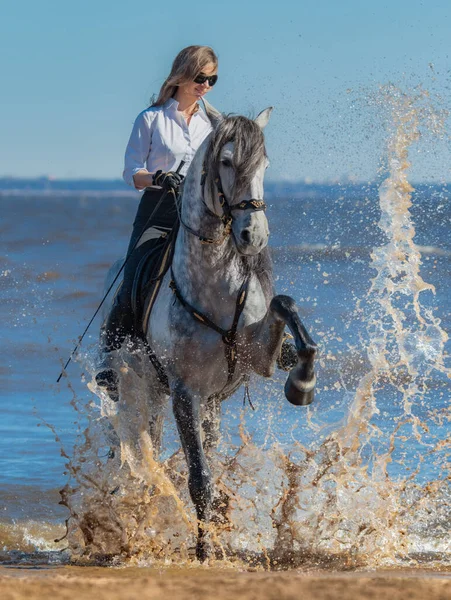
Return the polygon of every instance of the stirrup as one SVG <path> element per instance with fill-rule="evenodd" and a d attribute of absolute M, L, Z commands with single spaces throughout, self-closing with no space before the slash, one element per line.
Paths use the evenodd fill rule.
<path fill-rule="evenodd" d="M 95 377 L 95 381 L 99 387 L 103 388 L 113 402 L 117 402 L 119 399 L 118 385 L 119 381 L 119 377 L 117 373 L 114 369 L 110 368 L 106 368 L 98 372 Z"/>

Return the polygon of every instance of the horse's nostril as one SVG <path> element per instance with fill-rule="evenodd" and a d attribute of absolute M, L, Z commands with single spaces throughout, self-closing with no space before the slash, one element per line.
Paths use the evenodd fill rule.
<path fill-rule="evenodd" d="M 241 238 L 244 243 L 249 244 L 251 240 L 251 234 L 249 229 L 244 229 L 241 233 Z"/>

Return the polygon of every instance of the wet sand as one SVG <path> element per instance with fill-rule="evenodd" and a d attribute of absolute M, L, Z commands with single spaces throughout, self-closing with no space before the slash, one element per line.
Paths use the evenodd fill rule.
<path fill-rule="evenodd" d="M 373 598 L 380 600 L 443 600 L 451 598 L 451 573 L 420 570 L 404 570 L 343 573 L 331 572 L 309 572 L 293 571 L 277 573 L 240 571 L 235 570 L 204 568 L 161 568 L 41 567 L 0 567 L 0 597 L 4 600 L 62 599 L 67 600 L 117 600 L 147 599 L 156 600 L 226 599 L 261 600 L 323 600 L 349 598 L 355 600 Z"/>

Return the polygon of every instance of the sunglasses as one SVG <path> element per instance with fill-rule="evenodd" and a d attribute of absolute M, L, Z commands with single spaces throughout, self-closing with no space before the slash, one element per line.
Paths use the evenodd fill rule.
<path fill-rule="evenodd" d="M 199 74 L 193 81 L 198 84 L 203 84 L 208 81 L 210 87 L 214 86 L 218 79 L 218 75 L 207 76 L 202 74 Z"/>

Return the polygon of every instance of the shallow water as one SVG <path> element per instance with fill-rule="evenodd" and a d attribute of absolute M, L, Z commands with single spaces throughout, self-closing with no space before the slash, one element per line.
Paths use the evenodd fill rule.
<path fill-rule="evenodd" d="M 251 394 L 256 411 L 243 407 L 241 390 L 223 406 L 223 438 L 213 462 L 217 488 L 221 490 L 222 517 L 214 532 L 219 554 L 250 564 L 290 567 L 308 563 L 340 565 L 416 564 L 432 560 L 438 567 L 449 563 L 449 346 L 445 333 L 450 331 L 451 209 L 447 185 L 409 187 L 407 163 L 389 146 L 389 167 L 378 184 L 359 186 L 302 186 L 266 194 L 278 293 L 288 293 L 297 300 L 303 320 L 320 347 L 317 395 L 311 408 L 289 406 L 283 395 L 284 373 L 277 372 L 273 379 L 252 381 Z M 137 200 L 130 196 L 108 198 L 99 194 L 62 197 L 29 194 L 2 196 L 0 306 L 4 358 L 0 371 L 2 418 L 0 441 L 0 548 L 4 560 L 70 560 L 89 551 L 94 555 L 117 554 L 133 564 L 148 564 L 154 560 L 191 561 L 195 524 L 173 422 L 169 413 L 161 466 L 154 463 L 147 439 L 142 440 L 149 477 L 135 478 L 115 447 L 115 458 L 107 457 L 114 443 L 101 415 L 99 398 L 88 389 L 99 324 L 95 323 L 61 385 L 55 384 L 58 373 L 101 298 L 106 267 L 125 251 Z M 399 122 L 389 137 L 407 153 L 415 137 L 414 124 L 407 122 L 406 138 L 400 142 Z M 64 497 L 71 510 L 68 538 L 54 545 L 53 540 L 64 536 L 68 508 L 58 505 L 58 490 L 68 483 Z M 399 216 L 402 229 L 394 227 Z"/>

